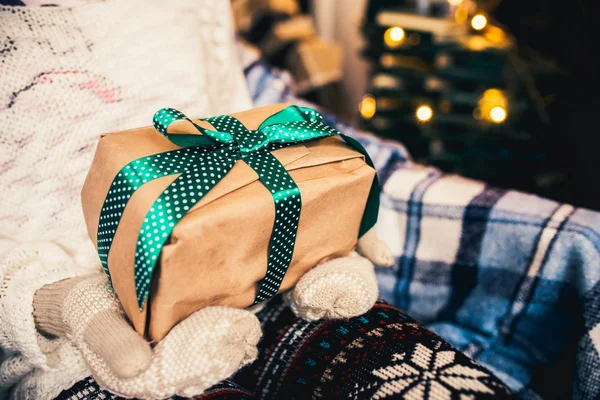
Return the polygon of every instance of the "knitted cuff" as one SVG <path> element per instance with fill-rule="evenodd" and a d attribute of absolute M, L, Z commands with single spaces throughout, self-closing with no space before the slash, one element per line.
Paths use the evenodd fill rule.
<path fill-rule="evenodd" d="M 44 334 L 61 337 L 67 333 L 65 325 L 63 321 L 62 313 L 64 301 L 68 294 L 76 284 L 88 277 L 76 277 L 66 279 L 50 284 L 44 286 L 35 292 L 33 306 L 33 314 L 37 329 Z"/>

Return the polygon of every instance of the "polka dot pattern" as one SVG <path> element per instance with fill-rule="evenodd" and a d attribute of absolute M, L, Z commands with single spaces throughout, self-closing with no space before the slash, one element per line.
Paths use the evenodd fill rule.
<path fill-rule="evenodd" d="M 236 119 L 226 115 L 224 115 L 202 119 L 208 122 L 218 130 L 216 131 L 207 130 L 204 132 L 216 140 L 223 142 L 225 137 L 232 142 L 236 142 L 237 146 L 241 146 L 240 140 L 243 141 L 245 136 L 252 137 L 252 135 L 245 135 L 249 132 L 242 123 Z"/>
<path fill-rule="evenodd" d="M 244 158 L 246 162 L 258 175 L 260 180 L 271 193 L 274 200 L 275 210 L 275 219 L 269 246 L 267 272 L 261 283 L 255 299 L 256 304 L 276 295 L 292 259 L 302 204 L 300 190 L 284 167 L 273 155 L 266 151 L 256 152 L 250 157 Z"/>
<path fill-rule="evenodd" d="M 183 147 L 213 145 L 219 143 L 233 143 L 233 136 L 227 132 L 216 132 L 203 128 L 196 124 L 190 119 L 178 110 L 170 108 L 164 108 L 154 113 L 153 121 L 155 129 L 172 142 Z M 188 121 L 203 135 L 191 134 L 168 134 L 168 128 L 172 123 L 181 120 Z"/>
<path fill-rule="evenodd" d="M 141 227 L 136 248 L 135 259 L 135 281 L 138 304 L 141 308 L 149 293 L 152 276 L 162 248 L 174 227 L 197 202 L 208 192 L 226 175 L 236 162 L 234 147 L 230 145 L 214 152 L 208 152 L 198 158 L 178 177 L 162 193 L 153 204 L 147 214 Z"/>
<path fill-rule="evenodd" d="M 145 183 L 161 177 L 180 174 L 154 203 L 144 219 L 136 247 L 135 272 L 136 292 L 142 304 L 147 294 L 153 270 L 160 252 L 173 227 L 193 205 L 229 171 L 235 162 L 235 147 L 230 144 L 222 148 L 208 147 L 191 147 L 158 154 L 134 160 L 121 169 L 113 181 L 101 211 L 98 228 L 97 242 L 99 257 L 104 270 L 108 275 L 108 254 L 124 210 L 132 194 Z M 217 168 L 223 173 L 214 173 Z"/>
<path fill-rule="evenodd" d="M 226 115 L 202 119 L 212 124 L 215 130 L 205 129 L 195 124 L 179 111 L 169 108 L 159 110 L 154 116 L 154 125 L 157 130 L 174 143 L 184 148 L 141 158 L 128 163 L 114 178 L 101 212 L 98 230 L 98 251 L 102 265 L 108 274 L 108 254 L 123 212 L 131 195 L 142 185 L 154 179 L 175 174 L 180 174 L 152 204 L 142 224 L 136 245 L 134 274 L 138 304 L 141 309 L 149 293 L 153 274 L 162 249 L 174 227 L 198 201 L 218 183 L 231 169 L 237 160 L 244 160 L 257 174 L 259 179 L 270 192 L 274 202 L 275 218 L 269 246 L 267 273 L 261 281 L 255 304 L 265 300 L 277 293 L 292 259 L 302 204 L 300 190 L 283 165 L 272 155 L 272 151 L 292 144 L 338 134 L 336 130 L 321 123 L 321 114 L 311 109 L 291 106 L 266 119 L 257 130 L 248 130 L 239 120 Z M 172 122 L 185 120 L 193 124 L 201 134 L 168 134 L 168 128 Z"/>
<path fill-rule="evenodd" d="M 191 160 L 196 160 L 200 154 L 209 152 L 211 148 L 186 148 L 178 150 L 152 155 L 132 161 L 122 168 L 114 179 L 111 185 L 101 211 L 98 228 L 97 245 L 101 263 L 108 274 L 107 260 L 110 247 L 123 212 L 132 194 L 145 183 L 158 178 L 184 172 Z"/>

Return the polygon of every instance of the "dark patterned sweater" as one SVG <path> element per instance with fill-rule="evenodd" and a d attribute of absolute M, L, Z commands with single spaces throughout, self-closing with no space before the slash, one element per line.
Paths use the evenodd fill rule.
<path fill-rule="evenodd" d="M 254 363 L 244 368 L 229 380 L 217 385 L 196 399 L 287 399 L 292 400 L 315 399 L 396 399 L 419 400 L 464 400 L 513 398 L 506 387 L 489 371 L 474 362 L 433 333 L 417 323 L 398 309 L 380 301 L 367 313 L 359 317 L 344 320 L 309 322 L 297 318 L 278 296 L 257 314 L 263 326 L 264 334 L 259 346 L 259 357 Z M 58 399 L 121 399 L 100 389 L 91 377 L 80 382 L 61 394 Z"/>

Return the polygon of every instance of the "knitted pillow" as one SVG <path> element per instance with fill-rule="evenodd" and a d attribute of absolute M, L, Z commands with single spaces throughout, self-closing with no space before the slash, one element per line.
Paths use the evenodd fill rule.
<path fill-rule="evenodd" d="M 229 1 L 201 0 L 114 0 L 73 7 L 0 7 L 0 186 L 2 190 L 0 213 L 1 239 L 57 241 L 69 249 L 91 248 L 86 238 L 79 200 L 79 194 L 100 133 L 150 125 L 154 111 L 166 106 L 174 107 L 194 116 L 204 116 L 234 112 L 252 107 L 236 54 Z"/>

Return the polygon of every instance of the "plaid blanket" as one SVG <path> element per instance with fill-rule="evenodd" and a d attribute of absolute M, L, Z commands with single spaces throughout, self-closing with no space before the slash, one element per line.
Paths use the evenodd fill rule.
<path fill-rule="evenodd" d="M 453 175 L 446 175 L 435 169 L 414 164 L 405 148 L 399 144 L 382 140 L 341 123 L 331 116 L 327 116 L 328 123 L 361 141 L 373 158 L 383 187 L 378 232 L 391 248 L 396 258 L 394 269 L 377 269 L 382 297 L 402 309 L 492 371 L 524 399 L 600 399 L 600 213 L 561 204 L 524 193 L 490 187 L 484 183 Z M 286 72 L 273 69 L 241 47 L 248 85 L 256 106 L 281 102 L 303 102 L 293 97 L 293 82 Z"/>

